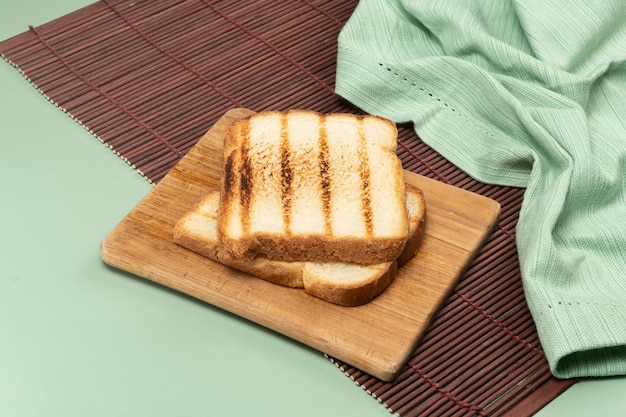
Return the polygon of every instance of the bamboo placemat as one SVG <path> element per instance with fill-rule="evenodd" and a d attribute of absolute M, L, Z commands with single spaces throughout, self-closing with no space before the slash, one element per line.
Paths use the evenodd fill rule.
<path fill-rule="evenodd" d="M 354 0 L 263 0 L 254 2 L 193 0 L 130 1 L 104 0 L 0 43 L 0 51 L 6 60 L 20 70 L 39 91 L 108 146 L 153 183 L 157 183 L 226 111 L 236 106 L 256 110 L 306 108 L 322 112 L 360 112 L 334 93 L 336 37 L 358 1 Z M 407 170 L 498 200 L 502 208 L 500 223 L 435 319 L 396 382 L 383 382 L 329 356 L 353 381 L 395 413 L 404 416 L 446 416 L 461 415 L 498 416 L 531 415 L 576 382 L 572 380 L 558 380 L 551 375 L 524 299 L 514 235 L 524 189 L 484 185 L 466 175 L 423 143 L 409 126 L 399 126 L 398 154 Z"/>

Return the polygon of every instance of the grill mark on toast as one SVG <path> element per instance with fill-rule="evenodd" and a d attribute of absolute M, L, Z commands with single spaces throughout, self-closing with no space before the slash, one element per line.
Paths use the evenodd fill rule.
<path fill-rule="evenodd" d="M 332 234 L 331 211 L 330 203 L 331 201 L 331 179 L 329 165 L 329 153 L 328 140 L 326 128 L 326 115 L 320 115 L 319 120 L 319 161 L 320 177 L 321 193 L 322 207 L 324 219 L 324 225 L 325 233 Z"/>
<path fill-rule="evenodd" d="M 281 176 L 281 191 L 282 213 L 286 236 L 291 235 L 291 224 L 292 196 L 293 188 L 292 190 L 293 172 L 290 163 L 290 153 L 291 153 L 289 140 L 288 123 L 287 115 L 283 114 L 280 120 L 281 125 L 280 130 Z"/>
<path fill-rule="evenodd" d="M 358 127 L 357 125 L 359 140 L 358 154 L 359 164 L 359 170 L 361 181 L 361 195 L 362 211 L 364 218 L 366 234 L 370 239 L 373 235 L 373 212 L 371 202 L 370 175 L 369 160 L 367 148 L 367 142 L 365 136 L 363 124 L 363 119 L 358 119 Z"/>
<path fill-rule="evenodd" d="M 240 130 L 241 140 L 240 153 L 241 161 L 240 182 L 240 186 L 241 218 L 242 230 L 244 234 L 249 233 L 250 227 L 250 219 L 251 215 L 250 211 L 253 179 L 253 171 L 252 162 L 249 155 L 250 137 L 250 132 L 249 121 L 241 125 Z"/>
<path fill-rule="evenodd" d="M 227 156 L 224 164 L 223 187 L 223 191 L 222 195 L 223 195 L 225 199 L 229 199 L 233 190 L 233 186 L 235 178 L 235 173 L 233 167 L 234 163 L 233 158 L 233 152 Z"/>

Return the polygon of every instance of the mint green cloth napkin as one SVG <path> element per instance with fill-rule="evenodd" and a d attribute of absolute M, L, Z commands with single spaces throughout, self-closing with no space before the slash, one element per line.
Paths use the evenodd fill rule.
<path fill-rule="evenodd" d="M 526 188 L 516 234 L 525 294 L 553 375 L 560 377 L 626 375 L 626 3 L 622 0 L 602 1 L 572 0 L 464 0 L 440 1 L 362 0 L 339 35 L 336 92 L 367 112 L 381 115 L 397 122 L 413 122 L 417 133 L 424 141 L 478 181 Z"/>

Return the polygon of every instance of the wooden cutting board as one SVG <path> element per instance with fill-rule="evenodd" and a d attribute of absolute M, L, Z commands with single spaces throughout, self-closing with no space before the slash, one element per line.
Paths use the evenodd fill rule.
<path fill-rule="evenodd" d="M 225 132 L 234 120 L 253 114 L 249 109 L 233 109 L 224 115 L 197 144 L 110 233 L 101 244 L 101 256 L 107 264 L 161 284 L 243 317 L 303 343 L 385 381 L 392 381 L 398 374 L 424 333 L 437 310 L 449 294 L 495 225 L 500 213 L 500 204 L 490 199 L 406 171 L 406 180 L 424 191 L 427 208 L 425 238 L 417 256 L 401 269 L 390 287 L 372 302 L 358 307 L 343 307 L 331 304 L 305 294 L 303 290 L 280 287 L 213 262 L 181 247 L 172 242 L 173 227 L 178 218 L 193 207 L 197 200 L 218 184 L 222 161 L 222 143 Z"/>

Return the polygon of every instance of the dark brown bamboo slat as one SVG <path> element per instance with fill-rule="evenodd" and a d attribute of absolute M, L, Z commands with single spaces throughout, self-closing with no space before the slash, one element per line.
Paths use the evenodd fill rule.
<path fill-rule="evenodd" d="M 237 106 L 255 110 L 307 108 L 323 112 L 361 111 L 333 93 L 337 36 L 358 1 L 317 0 L 259 1 L 255 2 L 166 0 L 160 2 L 116 0 L 104 0 L 1 42 L 0 54 L 20 71 L 42 94 L 104 142 L 155 185 L 226 111 Z M 391 411 L 403 416 L 530 415 L 575 382 L 552 378 L 525 302 L 515 243 L 515 228 L 525 190 L 484 184 L 469 177 L 420 140 L 409 124 L 399 125 L 398 154 L 406 170 L 492 198 L 502 205 L 500 222 L 447 301 L 441 307 L 420 344 L 414 350 L 406 367 L 394 382 L 385 382 L 329 356 L 344 373 Z"/>

